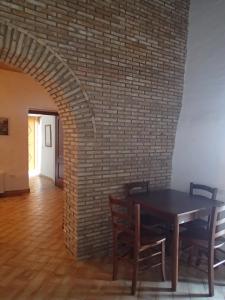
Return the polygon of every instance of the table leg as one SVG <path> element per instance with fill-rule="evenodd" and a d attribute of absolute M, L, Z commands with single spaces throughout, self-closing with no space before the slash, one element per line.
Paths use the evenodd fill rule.
<path fill-rule="evenodd" d="M 178 219 L 177 217 L 174 221 L 174 226 L 173 239 L 173 243 L 172 260 L 172 290 L 176 292 L 178 280 L 178 275 L 179 257 L 179 224 Z"/>

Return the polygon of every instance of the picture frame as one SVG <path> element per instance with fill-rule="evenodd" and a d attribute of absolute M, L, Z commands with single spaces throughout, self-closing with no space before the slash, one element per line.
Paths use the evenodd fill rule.
<path fill-rule="evenodd" d="M 52 131 L 51 126 L 52 125 L 49 124 L 45 125 L 45 146 L 48 147 L 52 147 Z"/>
<path fill-rule="evenodd" d="M 9 125 L 8 118 L 0 117 L 0 135 L 9 135 Z"/>

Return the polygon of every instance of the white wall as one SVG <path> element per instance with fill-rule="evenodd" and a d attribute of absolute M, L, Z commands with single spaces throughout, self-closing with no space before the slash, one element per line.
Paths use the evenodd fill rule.
<path fill-rule="evenodd" d="M 186 70 L 185 74 L 183 102 L 176 137 L 175 148 L 173 158 L 172 183 L 172 187 L 181 190 L 188 190 L 190 181 L 197 182 L 214 186 L 219 188 L 218 199 L 225 199 L 225 1 L 221 0 L 192 0 L 190 13 L 187 51 Z"/>
<path fill-rule="evenodd" d="M 42 109 L 46 110 L 57 111 L 56 106 L 51 98 L 42 86 L 41 86 L 29 76 L 24 74 L 10 71 L 0 70 L 0 117 L 5 117 L 9 118 L 9 135 L 7 136 L 0 135 L 0 173 L 2 170 L 5 174 L 5 191 L 26 189 L 29 187 L 28 172 L 28 109 Z"/>
<path fill-rule="evenodd" d="M 55 116 L 49 116 L 45 115 L 47 116 L 41 116 L 41 129 L 42 135 L 41 133 L 42 138 L 41 155 L 41 163 L 40 174 L 48 177 L 55 181 Z M 52 147 L 46 147 L 45 142 L 45 125 L 51 125 L 52 139 Z"/>

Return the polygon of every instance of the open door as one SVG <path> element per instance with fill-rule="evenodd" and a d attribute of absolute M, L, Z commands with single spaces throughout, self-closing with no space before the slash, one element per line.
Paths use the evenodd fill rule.
<path fill-rule="evenodd" d="M 36 174 L 38 169 L 38 159 L 39 161 L 38 152 L 38 146 L 37 142 L 38 138 L 38 132 L 39 118 L 36 116 L 28 116 L 28 156 L 29 172 L 30 176 L 32 174 Z"/>
<path fill-rule="evenodd" d="M 63 149 L 63 131 L 61 122 L 59 116 L 56 116 L 56 142 L 55 165 L 55 185 L 61 188 L 63 188 L 64 169 Z"/>

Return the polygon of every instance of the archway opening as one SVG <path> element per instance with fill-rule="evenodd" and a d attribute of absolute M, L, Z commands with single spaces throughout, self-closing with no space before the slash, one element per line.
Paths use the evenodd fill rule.
<path fill-rule="evenodd" d="M 93 139 L 95 135 L 95 122 L 90 102 L 87 95 L 73 71 L 67 65 L 62 58 L 49 47 L 24 30 L 7 23 L 0 23 L 0 62 L 31 76 L 35 80 L 45 89 L 55 102 L 61 119 L 64 133 L 64 191 L 65 196 L 64 215 L 64 222 L 65 242 L 67 247 L 74 256 L 77 256 L 78 227 L 77 220 L 78 211 L 77 204 L 79 201 L 79 171 L 82 169 L 78 163 L 81 151 L 80 148 L 84 147 L 84 140 Z"/>
<path fill-rule="evenodd" d="M 58 115 L 56 105 L 43 87 L 33 80 L 30 76 L 9 67 L 0 67 L 0 86 L 1 116 L 7 120 L 8 132 L 6 136 L 0 139 L 1 151 L 0 163 L 2 172 L 4 175 L 4 184 L 1 188 L 4 192 L 18 194 L 29 189 L 29 177 L 40 176 L 50 179 L 53 183 L 55 182 L 56 160 L 56 137 L 55 115 Z M 47 112 L 51 110 L 53 112 L 49 116 L 50 112 L 45 114 L 43 111 Z M 28 109 L 32 107 L 33 110 Z"/>

